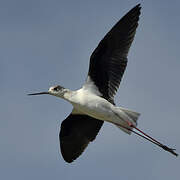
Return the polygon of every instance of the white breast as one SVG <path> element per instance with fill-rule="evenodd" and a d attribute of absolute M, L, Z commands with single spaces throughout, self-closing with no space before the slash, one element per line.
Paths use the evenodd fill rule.
<path fill-rule="evenodd" d="M 76 109 L 84 114 L 86 114 L 93 117 L 101 120 L 105 120 L 111 116 L 112 116 L 112 107 L 113 105 L 103 98 L 97 95 L 90 92 L 86 89 L 83 88 L 77 91 L 76 92 L 71 99 L 71 102 L 75 109 Z"/>

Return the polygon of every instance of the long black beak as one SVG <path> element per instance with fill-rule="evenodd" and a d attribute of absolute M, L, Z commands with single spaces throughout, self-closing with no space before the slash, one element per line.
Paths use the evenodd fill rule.
<path fill-rule="evenodd" d="M 30 96 L 33 95 L 38 95 L 49 94 L 49 92 L 39 92 L 41 93 L 38 93 L 26 94 Z"/>

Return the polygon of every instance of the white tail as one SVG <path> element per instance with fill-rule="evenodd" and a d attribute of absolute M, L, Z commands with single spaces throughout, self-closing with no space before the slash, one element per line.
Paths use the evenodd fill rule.
<path fill-rule="evenodd" d="M 131 122 L 132 120 L 137 127 L 137 121 L 140 115 L 140 113 L 127 109 L 119 107 L 119 109 L 125 113 L 131 120 Z M 129 134 L 131 134 L 131 131 L 120 126 L 117 125 L 115 125 L 123 131 Z M 122 126 L 124 126 L 130 129 L 134 129 L 131 127 L 130 128 L 126 122 L 125 122 L 120 124 L 122 124 Z"/>

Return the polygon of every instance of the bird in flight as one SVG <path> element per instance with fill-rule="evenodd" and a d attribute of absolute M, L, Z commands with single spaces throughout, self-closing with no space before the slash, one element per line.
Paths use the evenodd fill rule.
<path fill-rule="evenodd" d="M 114 102 L 114 96 L 118 88 L 127 65 L 127 58 L 129 50 L 134 38 L 138 24 L 141 9 L 140 4 L 138 4 L 116 23 L 114 27 L 108 32 L 91 55 L 88 75 L 84 84 L 81 89 L 74 91 L 65 88 L 59 85 L 52 87 L 46 92 L 35 93 L 27 95 L 38 95 L 47 94 L 59 97 L 65 99 L 73 105 L 73 109 L 69 116 L 62 122 L 59 135 L 61 152 L 63 157 L 66 162 L 70 163 L 80 156 L 87 146 L 91 142 L 95 139 L 104 122 L 105 121 L 114 124 L 127 134 L 131 134 L 132 132 L 155 144 L 177 156 L 174 150 L 162 144 L 139 129 L 137 127 L 137 121 L 140 114 L 137 112 L 131 110 L 116 106 Z"/>

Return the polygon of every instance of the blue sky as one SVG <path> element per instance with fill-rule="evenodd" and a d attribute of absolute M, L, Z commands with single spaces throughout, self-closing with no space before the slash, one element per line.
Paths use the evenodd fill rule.
<path fill-rule="evenodd" d="M 142 3 L 142 12 L 136 36 L 130 51 L 128 65 L 115 100 L 117 105 L 132 109 L 141 113 L 138 126 L 164 143 L 175 148 L 180 152 L 180 123 L 179 119 L 180 103 L 179 93 L 180 89 L 180 60 L 179 56 L 180 28 L 179 13 L 180 1 L 158 0 L 160 1 L 114 0 L 109 1 L 103 0 L 95 0 L 87 1 L 79 0 L 75 1 L 63 0 L 15 0 L 1 0 L 0 13 L 0 78 L 1 85 L 0 92 L 0 112 L 1 116 L 0 125 L 0 163 L 1 179 L 27 180 L 34 179 L 62 179 L 66 180 L 77 179 L 102 179 L 106 180 L 113 179 L 148 179 L 179 180 L 179 174 L 180 160 L 168 153 L 134 135 L 128 136 L 113 125 L 105 123 L 95 141 L 91 143 L 81 157 L 71 164 L 65 163 L 60 154 L 58 135 L 61 122 L 72 111 L 72 106 L 60 99 L 50 96 L 28 97 L 27 93 L 47 90 L 50 86 L 58 84 L 74 90 L 80 88 L 85 80 L 88 69 L 89 57 L 101 39 L 122 16 L 138 3 Z"/>

